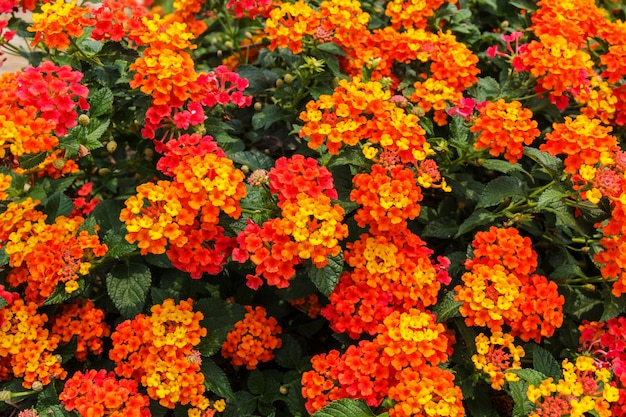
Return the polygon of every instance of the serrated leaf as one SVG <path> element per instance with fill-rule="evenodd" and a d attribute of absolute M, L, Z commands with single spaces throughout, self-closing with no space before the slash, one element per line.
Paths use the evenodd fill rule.
<path fill-rule="evenodd" d="M 560 202 L 565 195 L 565 191 L 559 187 L 554 187 L 546 190 L 540 195 L 538 199 L 537 210 L 541 210 L 545 208 L 553 205 L 557 202 Z"/>
<path fill-rule="evenodd" d="M 100 89 L 93 92 L 89 97 L 90 109 L 89 111 L 90 117 L 94 118 L 100 116 L 104 114 L 108 111 L 111 106 L 113 102 L 113 93 L 109 88 L 105 87 Z"/>
<path fill-rule="evenodd" d="M 112 230 L 108 230 L 103 238 L 103 242 L 107 245 L 108 249 L 106 255 L 108 257 L 117 259 L 135 251 L 138 247 L 134 244 L 131 244 L 127 242 L 123 235 L 120 234 L 119 231 Z"/>
<path fill-rule="evenodd" d="M 330 295 L 337 284 L 344 265 L 343 255 L 341 253 L 336 256 L 332 256 L 328 258 L 328 264 L 322 268 L 317 268 L 313 263 L 307 267 L 307 274 L 313 283 L 320 292 L 326 296 Z"/>
<path fill-rule="evenodd" d="M 333 402 L 324 407 L 313 415 L 313 417 L 374 417 L 374 414 L 371 410 L 362 400 L 346 399 L 341 399 Z"/>
<path fill-rule="evenodd" d="M 550 212 L 554 213 L 556 216 L 556 226 L 564 226 L 578 231 L 584 233 L 577 221 L 571 212 L 571 210 L 566 204 L 561 201 L 554 201 L 549 207 L 545 207 L 544 210 Z"/>
<path fill-rule="evenodd" d="M 533 359 L 533 368 L 547 377 L 551 377 L 556 381 L 560 379 L 562 375 L 561 367 L 552 354 L 544 348 L 537 345 L 533 345 L 532 351 Z"/>
<path fill-rule="evenodd" d="M 534 369 L 530 368 L 525 368 L 523 369 L 517 369 L 509 371 L 519 376 L 522 380 L 526 381 L 529 385 L 533 385 L 536 387 L 540 385 L 542 381 L 548 378 L 545 374 Z"/>
<path fill-rule="evenodd" d="M 47 417 L 70 417 L 71 415 L 65 408 L 60 405 L 51 405 L 53 406 L 46 407 L 43 409 L 37 411 L 40 411 L 40 415 L 44 415 Z"/>
<path fill-rule="evenodd" d="M 230 401 L 234 401 L 235 396 L 227 376 L 217 364 L 211 360 L 206 358 L 202 360 L 201 370 L 204 376 L 204 383 L 207 390 L 216 394 Z"/>
<path fill-rule="evenodd" d="M 442 300 L 441 300 L 434 306 L 433 311 L 437 318 L 437 322 L 441 323 L 446 321 L 449 319 L 459 316 L 459 308 L 463 303 L 454 299 L 456 295 L 455 291 L 451 291 L 446 293 Z"/>
<path fill-rule="evenodd" d="M 37 395 L 37 399 L 36 410 L 44 410 L 52 406 L 59 404 L 59 400 L 58 393 L 56 389 L 55 384 L 49 384 Z"/>
<path fill-rule="evenodd" d="M 97 149 L 104 146 L 100 140 L 102 136 L 108 128 L 110 124 L 110 120 L 106 120 L 101 122 L 96 122 L 97 126 L 91 131 L 85 137 L 80 139 L 79 142 L 84 145 L 87 149 L 92 150 Z"/>
<path fill-rule="evenodd" d="M 524 417 L 528 415 L 534 408 L 534 404 L 527 398 L 528 383 L 522 379 L 518 381 L 510 382 L 509 385 L 509 389 L 511 397 L 514 400 L 513 417 Z"/>
<path fill-rule="evenodd" d="M 50 196 L 47 200 L 45 207 L 45 211 L 48 216 L 52 219 L 56 218 L 60 216 L 68 216 L 74 210 L 74 205 L 71 199 L 66 195 L 60 192 L 56 192 Z"/>
<path fill-rule="evenodd" d="M 326 42 L 318 45 L 317 48 L 318 50 L 333 54 L 333 55 L 346 56 L 347 56 L 346 52 L 337 43 L 331 42 Z"/>
<path fill-rule="evenodd" d="M 497 217 L 496 215 L 484 209 L 479 209 L 475 211 L 460 225 L 455 237 L 456 238 L 478 227 L 489 223 L 494 221 Z"/>
<path fill-rule="evenodd" d="M 501 176 L 489 182 L 485 187 L 478 203 L 477 208 L 491 207 L 499 204 L 503 202 L 507 199 L 516 196 L 522 197 L 526 195 L 522 188 L 522 184 L 520 180 L 514 177 L 508 176 Z"/>
<path fill-rule="evenodd" d="M 547 153 L 548 152 L 543 152 L 536 148 L 528 147 L 524 147 L 524 154 L 534 160 L 540 164 L 552 175 L 558 172 L 560 172 L 563 166 L 563 162 L 558 158 Z"/>
<path fill-rule="evenodd" d="M 0 249 L 0 267 L 4 266 L 8 264 L 10 260 L 10 256 L 6 253 L 6 247 L 4 246 L 3 245 Z"/>
<path fill-rule="evenodd" d="M 247 381 L 247 387 L 249 391 L 253 394 L 257 395 L 261 395 L 265 390 L 265 382 L 263 374 L 258 369 L 254 369 L 249 375 Z"/>
<path fill-rule="evenodd" d="M 247 166 L 251 171 L 260 169 L 269 170 L 274 166 L 274 159 L 269 156 L 262 153 L 258 151 L 244 151 L 240 152 L 236 152 L 229 155 L 229 158 L 236 163 Z"/>
<path fill-rule="evenodd" d="M 253 417 L 252 412 L 253 414 L 257 406 L 257 398 L 253 395 L 247 391 L 237 391 L 234 395 L 234 399 L 227 404 L 226 408 L 223 413 L 223 417 Z"/>
<path fill-rule="evenodd" d="M 284 112 L 278 106 L 274 105 L 265 105 L 260 112 L 254 114 L 252 118 L 252 124 L 253 128 L 258 130 L 265 129 L 269 129 L 271 125 L 278 121 L 282 120 L 286 117 Z"/>
<path fill-rule="evenodd" d="M 77 282 L 79 286 L 78 290 L 71 293 L 66 292 L 64 284 L 58 284 L 55 288 L 53 292 L 42 304 L 43 306 L 59 304 L 71 299 L 81 294 L 85 288 L 85 284 L 83 279 L 78 279 Z"/>
<path fill-rule="evenodd" d="M 599 321 L 602 322 L 609 320 L 616 317 L 622 313 L 626 310 L 626 297 L 620 297 L 618 298 L 613 295 L 608 288 L 603 291 L 603 298 L 604 302 L 603 304 L 604 308 L 603 313 Z"/>
<path fill-rule="evenodd" d="M 602 301 L 595 299 L 590 298 L 585 296 L 578 290 L 573 290 L 569 295 L 565 297 L 568 302 L 565 304 L 563 308 L 566 313 L 574 316 L 581 319 L 584 314 L 590 311 L 598 305 L 602 303 Z"/>
<path fill-rule="evenodd" d="M 41 152 L 42 153 L 30 154 L 26 154 L 19 157 L 18 160 L 20 168 L 28 170 L 36 167 L 44 161 L 47 157 L 47 153 Z"/>
<path fill-rule="evenodd" d="M 531 179 L 532 179 L 531 174 L 524 170 L 520 164 L 516 163 L 511 163 L 507 161 L 496 159 L 486 159 L 481 165 L 486 169 L 508 174 L 515 172 L 523 173 Z"/>
<path fill-rule="evenodd" d="M 465 121 L 462 117 L 458 116 L 453 116 L 450 125 L 450 131 L 451 135 L 450 140 L 452 142 L 463 146 L 469 143 L 470 130 Z"/>
<path fill-rule="evenodd" d="M 432 237 L 442 239 L 448 239 L 454 236 L 458 229 L 459 225 L 450 217 L 441 217 L 441 218 L 428 222 L 420 234 L 423 237 Z"/>
<path fill-rule="evenodd" d="M 480 102 L 488 100 L 492 100 L 500 96 L 500 92 L 501 90 L 500 85 L 497 80 L 492 77 L 479 78 L 476 84 L 472 89 L 472 96 L 477 100 L 475 101 Z"/>
<path fill-rule="evenodd" d="M 122 202 L 109 199 L 107 199 L 96 205 L 96 206 L 90 215 L 93 216 L 103 232 L 107 231 L 111 229 L 116 230 L 123 230 L 123 224 L 119 219 L 122 206 Z"/>
<path fill-rule="evenodd" d="M 201 341 L 200 345 L 196 346 L 203 356 L 211 356 L 219 351 L 228 333 L 238 321 L 242 320 L 246 312 L 245 308 L 238 304 L 215 298 L 205 298 L 199 300 L 194 303 L 194 308 L 202 313 L 204 317 L 201 323 L 203 327 L 207 328 L 208 334 Z"/>
<path fill-rule="evenodd" d="M 296 340 L 291 336 L 287 334 L 283 334 L 281 337 L 282 341 L 281 347 L 274 352 L 274 359 L 279 366 L 288 369 L 298 369 L 301 363 L 303 354 L 300 346 Z"/>
<path fill-rule="evenodd" d="M 120 264 L 113 268 L 106 278 L 107 291 L 111 300 L 120 312 L 126 318 L 132 318 L 141 312 L 144 306 L 146 299 L 152 280 L 150 269 L 145 264 L 135 263 L 130 263 L 126 264 Z"/>

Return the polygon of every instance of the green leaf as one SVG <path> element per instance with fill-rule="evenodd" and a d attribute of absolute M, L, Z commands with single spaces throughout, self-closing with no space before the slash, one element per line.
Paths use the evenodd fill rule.
<path fill-rule="evenodd" d="M 44 415 L 47 417 L 68 417 L 72 416 L 65 408 L 60 405 L 53 405 L 40 410 L 40 415 Z"/>
<path fill-rule="evenodd" d="M 455 237 L 456 238 L 478 227 L 489 223 L 494 221 L 497 217 L 496 215 L 484 209 L 479 209 L 475 211 L 460 225 Z"/>
<path fill-rule="evenodd" d="M 0 247 L 0 267 L 4 266 L 8 264 L 10 260 L 10 256 L 6 253 L 6 248 L 7 247 L 4 246 Z"/>
<path fill-rule="evenodd" d="M 252 118 L 252 124 L 253 128 L 257 130 L 264 129 L 269 129 L 271 125 L 278 121 L 283 120 L 286 116 L 281 108 L 275 105 L 265 105 L 260 112 L 254 114 Z"/>
<path fill-rule="evenodd" d="M 248 389 L 252 394 L 259 395 L 263 394 L 265 390 L 265 380 L 262 372 L 255 368 L 250 374 L 247 381 L 247 385 Z"/>
<path fill-rule="evenodd" d="M 463 147 L 469 143 L 470 131 L 465 121 L 462 117 L 458 116 L 453 116 L 450 126 L 450 131 L 451 135 L 450 140 L 453 143 L 463 146 Z"/>
<path fill-rule="evenodd" d="M 561 367 L 556 360 L 552 354 L 547 350 L 537 345 L 532 345 L 532 350 L 533 368 L 547 377 L 552 377 L 555 381 L 559 380 L 562 376 Z"/>
<path fill-rule="evenodd" d="M 226 375 L 218 365 L 212 360 L 206 358 L 202 360 L 201 370 L 205 378 L 204 382 L 206 389 L 230 401 L 234 401 L 235 396 L 229 381 Z"/>
<path fill-rule="evenodd" d="M 94 122 L 92 118 L 89 128 L 90 132 L 84 138 L 80 138 L 79 142 L 84 145 L 87 149 L 92 150 L 97 149 L 104 146 L 100 139 L 105 132 L 108 128 L 110 124 L 109 120 L 101 121 L 103 122 L 98 121 Z"/>
<path fill-rule="evenodd" d="M 553 175 L 561 171 L 563 163 L 560 159 L 547 153 L 548 152 L 543 152 L 536 148 L 528 147 L 524 147 L 524 154 L 540 164 L 552 175 Z"/>
<path fill-rule="evenodd" d="M 234 398 L 231 402 L 227 403 L 226 409 L 223 413 L 223 417 L 252 417 L 252 413 L 254 412 L 257 407 L 257 399 L 254 395 L 247 391 L 238 391 L 234 394 Z"/>
<path fill-rule="evenodd" d="M 197 348 L 203 356 L 211 356 L 220 351 L 222 345 L 225 340 L 228 333 L 238 321 L 242 320 L 246 312 L 245 308 L 238 304 L 215 298 L 205 298 L 194 302 L 194 308 L 203 314 L 202 326 L 206 328 L 208 333 L 201 341 Z"/>
<path fill-rule="evenodd" d="M 602 301 L 588 297 L 579 290 L 575 289 L 565 295 L 566 302 L 563 309 L 565 313 L 570 314 L 578 318 L 582 318 L 584 314 L 594 309 L 597 305 L 602 304 Z"/>
<path fill-rule="evenodd" d="M 523 189 L 521 181 L 515 177 L 507 176 L 501 176 L 489 182 L 485 187 L 478 203 L 477 208 L 482 208 L 495 206 L 503 202 L 507 199 L 515 196 L 524 197 L 526 194 Z"/>
<path fill-rule="evenodd" d="M 313 283 L 320 292 L 326 296 L 330 295 L 337 284 L 344 265 L 343 256 L 341 253 L 336 256 L 332 256 L 328 258 L 328 264 L 322 268 L 317 268 L 314 264 L 310 264 L 307 268 L 307 274 Z"/>
<path fill-rule="evenodd" d="M 453 291 L 448 291 L 445 295 L 433 308 L 433 312 L 436 316 L 439 323 L 447 321 L 449 319 L 459 316 L 459 308 L 463 303 L 459 301 L 454 300 L 456 293 Z"/>
<path fill-rule="evenodd" d="M 36 410 L 45 410 L 55 405 L 59 405 L 59 399 L 57 391 L 54 382 L 46 386 L 37 396 Z"/>
<path fill-rule="evenodd" d="M 110 229 L 106 233 L 102 241 L 107 245 L 108 249 L 106 255 L 108 257 L 118 259 L 126 255 L 135 251 L 137 247 L 135 244 L 131 244 L 127 242 L 123 235 L 117 231 Z"/>
<path fill-rule="evenodd" d="M 59 304 L 64 302 L 75 297 L 81 293 L 85 288 L 84 279 L 80 279 L 76 281 L 79 285 L 79 289 L 70 294 L 65 291 L 65 287 L 63 283 L 58 284 L 55 288 L 53 292 L 42 304 L 43 306 Z"/>
<path fill-rule="evenodd" d="M 510 382 L 509 386 L 511 398 L 514 400 L 513 417 L 524 417 L 528 415 L 535 407 L 533 403 L 527 398 L 528 383 L 522 379 L 518 381 Z"/>
<path fill-rule="evenodd" d="M 56 192 L 49 197 L 46 203 L 45 207 L 45 211 L 48 216 L 52 219 L 56 218 L 60 216 L 67 216 L 73 211 L 74 207 L 72 200 L 66 195 L 60 192 Z"/>
<path fill-rule="evenodd" d="M 42 153 L 31 154 L 27 154 L 19 157 L 18 160 L 20 168 L 25 169 L 31 169 L 36 167 L 44 161 L 47 157 L 47 153 L 41 152 Z"/>
<path fill-rule="evenodd" d="M 612 294 L 608 288 L 603 290 L 604 309 L 603 313 L 599 321 L 603 322 L 618 316 L 626 310 L 626 297 L 621 297 L 617 298 Z"/>
<path fill-rule="evenodd" d="M 453 237 L 458 230 L 459 226 L 451 217 L 445 216 L 446 217 L 441 217 L 433 221 L 429 221 L 424 228 L 420 234 L 423 237 L 432 237 L 442 239 L 448 239 Z"/>
<path fill-rule="evenodd" d="M 132 318 L 142 311 L 152 280 L 150 269 L 145 264 L 135 263 L 129 263 L 127 264 L 120 264 L 113 268 L 106 278 L 106 283 L 108 295 L 122 315 L 126 318 Z"/>
<path fill-rule="evenodd" d="M 286 369 L 298 369 L 302 361 L 302 350 L 298 342 L 291 336 L 287 334 L 283 334 L 281 337 L 282 341 L 281 347 L 274 352 L 275 360 L 277 364 Z"/>
<path fill-rule="evenodd" d="M 362 400 L 346 399 L 340 399 L 329 404 L 314 414 L 313 417 L 374 417 L 374 414 L 368 406 Z"/>
<path fill-rule="evenodd" d="M 479 79 L 476 84 L 471 91 L 471 95 L 479 102 L 496 99 L 500 96 L 501 89 L 499 84 L 497 80 L 492 77 L 485 77 Z"/>
<path fill-rule="evenodd" d="M 556 217 L 556 226 L 567 227 L 574 230 L 584 234 L 584 232 L 581 228 L 577 221 L 574 217 L 572 213 L 572 209 L 565 204 L 561 201 L 553 201 L 549 207 L 545 207 L 544 210 L 548 212 L 554 213 Z"/>
<path fill-rule="evenodd" d="M 100 116 L 104 114 L 108 111 L 111 106 L 113 102 L 113 93 L 109 88 L 105 87 L 100 89 L 93 91 L 89 98 L 90 108 L 89 113 L 90 117 L 94 118 Z"/>
<path fill-rule="evenodd" d="M 491 170 L 507 174 L 515 172 L 523 173 L 527 176 L 532 180 L 533 179 L 530 173 L 523 169 L 521 165 L 517 163 L 513 164 L 507 161 L 502 160 L 498 159 L 486 159 L 481 165 L 486 169 Z"/>
<path fill-rule="evenodd" d="M 526 368 L 524 369 L 517 369 L 509 371 L 519 376 L 522 380 L 526 381 L 529 385 L 533 385 L 536 387 L 540 385 L 542 381 L 548 378 L 545 374 L 534 369 L 530 368 Z"/>
<path fill-rule="evenodd" d="M 336 43 L 334 42 L 326 42 L 318 45 L 317 48 L 318 50 L 330 53 L 334 55 L 345 56 L 347 56 L 346 52 Z"/>
<path fill-rule="evenodd" d="M 236 152 L 229 155 L 229 158 L 236 163 L 242 165 L 246 165 L 251 171 L 260 169 L 269 170 L 274 166 L 274 162 L 273 158 L 258 151 L 244 151 L 240 152 Z"/>
<path fill-rule="evenodd" d="M 95 218 L 97 223 L 100 227 L 101 231 L 105 232 L 111 229 L 116 230 L 124 230 L 124 225 L 119 219 L 122 206 L 122 202 L 108 199 L 99 203 L 90 214 Z"/>

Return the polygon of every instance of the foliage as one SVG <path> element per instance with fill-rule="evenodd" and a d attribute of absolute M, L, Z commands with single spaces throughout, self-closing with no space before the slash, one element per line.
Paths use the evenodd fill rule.
<path fill-rule="evenodd" d="M 6 0 L 0 3 L 0 52 L 26 57 L 29 67 L 0 75 L 0 413 L 22 416 L 109 416 L 340 417 L 626 415 L 626 151 L 622 149 L 626 120 L 626 7 L 620 2 L 581 0 L 502 1 L 498 0 L 326 0 L 322 1 L 200 0 L 47 2 Z M 32 21 L 25 21 L 19 11 L 32 12 Z"/>

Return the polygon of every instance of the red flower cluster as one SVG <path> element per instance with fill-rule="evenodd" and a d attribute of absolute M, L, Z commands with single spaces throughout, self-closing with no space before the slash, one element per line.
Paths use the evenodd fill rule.
<path fill-rule="evenodd" d="M 243 320 L 237 322 L 232 329 L 227 335 L 226 339 L 222 346 L 221 352 L 222 356 L 229 359 L 234 366 L 244 366 L 249 370 L 256 369 L 260 362 L 268 362 L 274 358 L 274 350 L 280 348 L 282 344 L 282 340 L 278 336 L 283 332 L 276 319 L 272 317 L 268 317 L 265 308 L 258 306 L 253 308 L 252 306 L 245 306 L 247 312 Z"/>
<path fill-rule="evenodd" d="M 466 268 L 470 270 L 462 276 L 463 284 L 456 287 L 456 300 L 463 302 L 460 310 L 468 326 L 488 326 L 492 332 L 501 332 L 504 325 L 511 327 L 509 333 L 525 341 L 534 340 L 538 342 L 544 337 L 550 337 L 563 321 L 562 307 L 564 302 L 564 297 L 559 295 L 556 283 L 548 281 L 546 277 L 533 273 L 537 266 L 537 255 L 532 249 L 530 239 L 521 237 L 517 229 L 491 227 L 488 231 L 477 233 L 472 245 L 474 249 L 474 258 L 466 261 Z"/>
<path fill-rule="evenodd" d="M 256 266 L 255 275 L 247 275 L 248 286 L 256 290 L 263 282 L 261 277 L 265 278 L 268 284 L 282 288 L 287 287 L 291 278 L 295 275 L 295 266 L 308 259 L 318 268 L 326 267 L 329 257 L 339 255 L 341 248 L 338 242 L 348 235 L 347 226 L 342 223 L 344 211 L 338 204 L 332 204 L 331 199 L 337 196 L 329 171 L 324 167 L 320 167 L 316 160 L 296 155 L 291 158 L 280 158 L 270 171 L 268 176 L 271 190 L 278 193 L 278 205 L 281 209 L 281 217 L 269 219 L 260 226 L 250 220 L 247 226 L 237 237 L 238 247 L 233 250 L 233 260 L 242 263 L 250 259 Z"/>
<path fill-rule="evenodd" d="M 59 395 L 62 404 L 70 412 L 75 410 L 81 417 L 150 417 L 151 413 L 149 409 L 149 398 L 139 393 L 137 381 L 129 379 L 117 379 L 114 372 L 90 370 L 84 373 L 79 371 L 66 381 L 63 391 Z"/>

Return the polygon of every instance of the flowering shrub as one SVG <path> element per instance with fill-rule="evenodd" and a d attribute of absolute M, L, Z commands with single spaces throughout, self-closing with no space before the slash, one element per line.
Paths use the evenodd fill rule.
<path fill-rule="evenodd" d="M 104 0 L 100 2 L 0 0 L 0 67 L 11 54 L 28 59 L 24 69 L 0 73 L 0 416 L 297 417 L 626 416 L 626 150 L 621 143 L 626 134 L 626 6 L 622 2 L 585 0 L 496 1 L 486 0 L 299 1 L 239 0 Z"/>

